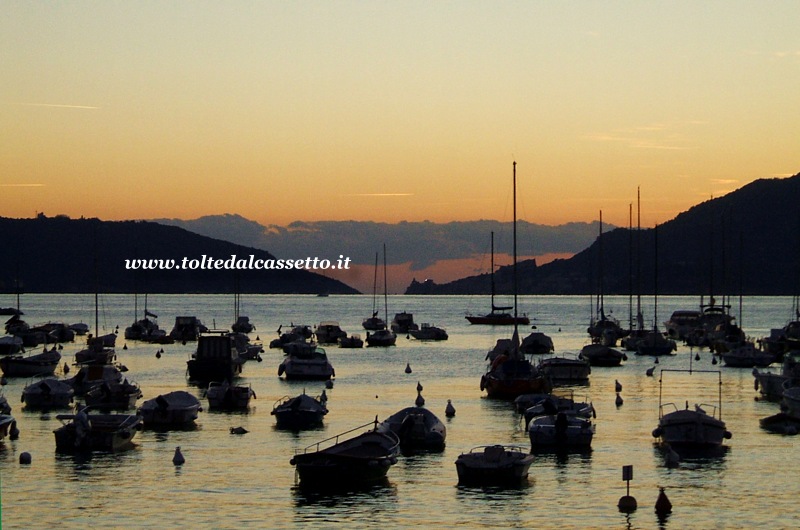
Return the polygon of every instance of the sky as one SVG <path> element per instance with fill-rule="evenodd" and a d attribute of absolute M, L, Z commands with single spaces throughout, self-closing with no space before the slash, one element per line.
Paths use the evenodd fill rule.
<path fill-rule="evenodd" d="M 443 1 L 228 1 L 57 2 L 4 2 L 0 32 L 0 216 L 33 217 L 39 212 L 106 219 L 190 218 L 232 212 L 265 224 L 287 224 L 295 220 L 444 221 L 511 218 L 512 162 L 517 161 L 518 217 L 543 225 L 603 219 L 624 227 L 640 187 L 643 227 L 663 222 L 705 200 L 722 195 L 759 178 L 787 177 L 800 171 L 800 31 L 799 1 Z"/>

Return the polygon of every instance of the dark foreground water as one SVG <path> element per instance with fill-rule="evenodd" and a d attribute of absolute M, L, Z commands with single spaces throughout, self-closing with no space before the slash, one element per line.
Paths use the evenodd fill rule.
<path fill-rule="evenodd" d="M 454 462 L 458 454 L 477 445 L 500 443 L 530 444 L 519 418 L 508 403 L 488 400 L 478 387 L 486 353 L 497 339 L 510 336 L 510 329 L 468 325 L 464 312 L 486 313 L 486 297 L 393 297 L 389 300 L 389 312 L 412 311 L 417 322 L 427 322 L 447 328 L 451 339 L 440 343 L 420 343 L 401 335 L 395 348 L 351 350 L 326 347 L 337 374 L 334 388 L 328 391 L 330 411 L 322 428 L 298 433 L 277 430 L 270 412 L 275 401 L 285 395 L 321 393 L 322 382 L 285 382 L 276 375 L 282 352 L 267 349 L 262 361 L 245 364 L 242 382 L 251 383 L 258 396 L 248 414 L 201 412 L 195 430 L 138 433 L 135 449 L 119 454 L 95 454 L 88 458 L 56 454 L 53 430 L 60 425 L 55 413 L 27 412 L 19 401 L 27 379 L 11 379 L 3 389 L 21 431 L 19 440 L 0 442 L 2 528 L 87 527 L 163 528 L 431 527 L 448 528 L 715 528 L 792 527 L 799 514 L 795 467 L 799 438 L 770 434 L 759 429 L 758 419 L 778 412 L 777 404 L 756 400 L 751 370 L 712 366 L 710 353 L 702 350 L 694 368 L 722 370 L 723 418 L 733 435 L 724 453 L 712 458 L 688 460 L 669 470 L 651 435 L 658 418 L 659 377 L 644 376 L 654 358 L 631 356 L 620 368 L 593 368 L 590 384 L 574 391 L 591 399 L 598 413 L 593 449 L 589 454 L 537 455 L 527 487 L 509 490 L 458 488 Z M 426 406 L 442 418 L 449 398 L 458 414 L 447 421 L 447 447 L 443 453 L 403 457 L 389 470 L 388 485 L 358 492 L 316 494 L 299 491 L 290 461 L 295 450 L 413 404 L 418 380 L 423 384 Z M 269 343 L 279 325 L 338 320 L 346 331 L 364 334 L 360 324 L 373 308 L 371 296 L 267 296 L 245 295 L 241 310 L 258 326 L 255 335 Z M 120 339 L 117 350 L 119 360 L 129 368 L 128 377 L 140 383 L 146 399 L 171 390 L 185 389 L 201 397 L 201 389 L 186 383 L 185 368 L 193 344 L 167 346 L 160 360 L 154 356 L 158 347 Z M 534 316 L 539 329 L 554 338 L 557 353 L 578 352 L 585 341 L 590 308 L 589 297 L 520 297 L 521 308 Z M 149 309 L 160 316 L 160 327 L 170 330 L 176 315 L 197 315 L 209 326 L 229 327 L 233 320 L 233 295 L 150 295 Z M 94 295 L 22 295 L 24 318 L 32 324 L 54 321 L 94 323 Z M 748 334 L 759 338 L 791 317 L 791 298 L 744 298 L 742 325 Z M 665 377 L 665 400 L 716 403 L 716 378 Z M 134 295 L 101 295 L 100 330 L 123 329 L 134 320 Z M 631 493 L 639 502 L 639 510 L 628 516 L 619 512 L 616 504 L 626 490 L 621 478 L 622 465 L 634 465 Z M 700 301 L 694 297 L 659 297 L 659 320 L 664 321 L 674 309 L 694 309 Z M 660 368 L 687 368 L 695 352 L 681 346 L 676 356 L 661 359 Z M 668 519 L 658 520 L 653 508 L 661 485 L 675 507 Z M 607 297 L 605 307 L 627 321 L 628 297 Z M 187 462 L 178 468 L 171 463 L 175 446 L 180 446 Z M 624 405 L 615 407 L 614 380 L 622 382 Z M 70 362 L 82 339 L 61 351 Z M 239 437 L 228 432 L 234 426 L 244 426 L 250 433 Z M 32 465 L 18 464 L 23 450 L 32 454 Z M 2 297 L 0 306 L 15 305 L 12 297 Z M 414 372 L 403 372 L 407 362 Z"/>

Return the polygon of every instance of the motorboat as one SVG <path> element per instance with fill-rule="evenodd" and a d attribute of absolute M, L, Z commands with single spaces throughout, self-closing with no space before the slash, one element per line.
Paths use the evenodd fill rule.
<path fill-rule="evenodd" d="M 722 380 L 720 371 L 702 370 L 678 370 L 662 369 L 659 381 L 659 419 L 658 426 L 653 430 L 652 435 L 663 443 L 667 443 L 677 451 L 681 449 L 696 450 L 711 449 L 720 447 L 725 439 L 730 439 L 732 435 L 721 418 L 721 406 Z M 675 403 L 662 403 L 664 374 L 672 372 L 717 374 L 718 383 L 718 405 L 695 404 L 691 409 L 687 400 L 683 409 L 679 409 Z"/>
<path fill-rule="evenodd" d="M 800 386 L 788 386 L 792 383 L 787 381 L 784 385 L 784 389 L 781 404 L 781 411 L 796 419 L 800 419 Z"/>
<path fill-rule="evenodd" d="M 8 435 L 12 440 L 15 437 L 13 433 L 17 430 L 15 418 L 9 414 L 0 414 L 0 442 Z"/>
<path fill-rule="evenodd" d="M 755 378 L 755 389 L 760 391 L 761 395 L 770 400 L 779 400 L 783 398 L 784 389 L 800 385 L 800 350 L 795 350 L 784 354 L 780 372 L 776 373 L 765 371 L 754 370 L 753 374 Z"/>
<path fill-rule="evenodd" d="M 766 367 L 775 362 L 776 356 L 767 351 L 757 348 L 753 342 L 746 342 L 731 346 L 729 350 L 720 354 L 726 366 L 743 368 Z"/>
<path fill-rule="evenodd" d="M 305 325 L 294 326 L 293 324 L 289 331 L 281 333 L 282 326 L 279 326 L 278 331 L 278 337 L 270 342 L 269 347 L 272 348 L 281 349 L 287 344 L 294 342 L 304 342 L 311 338 L 313 334 L 310 327 Z"/>
<path fill-rule="evenodd" d="M 552 384 L 584 384 L 588 382 L 591 371 L 591 366 L 587 361 L 580 359 L 561 356 L 554 356 L 543 359 L 538 363 L 537 368 L 541 373 L 550 378 Z"/>
<path fill-rule="evenodd" d="M 665 327 L 667 335 L 674 340 L 685 340 L 693 330 L 697 328 L 700 320 L 703 314 L 700 310 L 676 310 L 671 315 L 669 319 L 663 323 Z"/>
<path fill-rule="evenodd" d="M 403 311 L 403 312 L 395 314 L 390 326 L 392 331 L 399 334 L 406 334 L 413 330 L 419 329 L 419 326 L 414 322 L 413 315 L 414 314 Z"/>
<path fill-rule="evenodd" d="M 642 336 L 636 342 L 636 346 L 635 351 L 637 355 L 646 355 L 655 356 L 670 355 L 677 350 L 677 346 L 674 340 L 667 337 L 657 329 L 653 329 Z"/>
<path fill-rule="evenodd" d="M 114 380 L 104 381 L 85 392 L 83 397 L 86 404 L 94 409 L 105 410 L 128 410 L 136 407 L 136 403 L 143 395 L 138 385 L 124 378 L 120 380 Z"/>
<path fill-rule="evenodd" d="M 105 365 L 83 365 L 74 376 L 65 380 L 75 390 L 75 396 L 83 396 L 89 391 L 105 382 L 110 384 L 123 382 L 124 376 L 119 367 L 111 364 Z"/>
<path fill-rule="evenodd" d="M 239 358 L 245 361 L 251 360 L 262 361 L 261 353 L 264 353 L 263 344 L 258 340 L 255 342 L 251 342 L 248 335 L 240 332 L 233 332 L 229 334 L 233 340 L 234 346 L 238 352 Z"/>
<path fill-rule="evenodd" d="M 245 333 L 245 334 L 253 332 L 257 328 L 250 321 L 249 316 L 239 315 L 234 323 L 232 324 L 231 329 L 233 332 L 240 333 Z"/>
<path fill-rule="evenodd" d="M 52 375 L 59 364 L 61 356 L 54 345 L 50 350 L 44 349 L 42 353 L 27 356 L 19 355 L 11 355 L 0 358 L 0 366 L 5 376 L 12 377 L 28 377 L 40 375 Z"/>
<path fill-rule="evenodd" d="M 519 446 L 498 444 L 492 445 L 475 447 L 468 452 L 460 454 L 455 461 L 459 485 L 466 486 L 518 486 L 524 483 L 528 478 L 529 470 L 534 458 L 526 449 Z"/>
<path fill-rule="evenodd" d="M 116 452 L 130 449 L 133 445 L 133 439 L 137 431 L 141 430 L 143 422 L 142 417 L 132 414 L 114 414 L 96 413 L 87 408 L 83 408 L 75 414 L 60 414 L 55 417 L 62 422 L 62 426 L 54 430 L 57 452 L 69 453 L 99 451 L 110 452 Z"/>
<path fill-rule="evenodd" d="M 548 393 L 552 390 L 552 383 L 548 377 L 543 374 L 526 358 L 518 350 L 518 337 L 514 335 L 517 339 L 499 339 L 495 347 L 486 357 L 490 362 L 486 372 L 481 378 L 480 385 L 480 390 L 486 390 L 488 397 L 502 399 L 513 399 L 523 394 Z"/>
<path fill-rule="evenodd" d="M 195 341 L 200 337 L 201 333 L 208 331 L 207 327 L 203 325 L 201 321 L 195 316 L 177 316 L 175 319 L 175 323 L 169 335 L 173 340 L 182 342 Z"/>
<path fill-rule="evenodd" d="M 556 413 L 532 418 L 529 424 L 528 429 L 532 450 L 547 448 L 570 449 L 590 448 L 595 429 L 591 420 L 577 415 L 574 411 L 561 411 Z"/>
<path fill-rule="evenodd" d="M 377 420 L 349 430 L 311 445 L 298 452 L 290 461 L 297 471 L 301 487 L 307 487 L 328 489 L 379 484 L 385 481 L 388 471 L 392 465 L 396 464 L 399 447 L 399 440 L 393 432 L 377 432 Z M 368 427 L 372 427 L 367 431 L 350 438 L 345 437 Z"/>
<path fill-rule="evenodd" d="M 227 331 L 217 330 L 198 337 L 196 350 L 187 362 L 188 375 L 190 380 L 200 382 L 206 382 L 226 380 L 230 381 L 241 374 L 245 360 L 240 357 L 235 345 L 234 340 Z"/>
<path fill-rule="evenodd" d="M 446 427 L 434 413 L 422 406 L 413 406 L 404 408 L 388 417 L 378 425 L 378 432 L 392 432 L 398 437 L 401 450 L 405 452 L 412 452 L 420 450 L 427 451 L 443 451 L 445 447 L 446 433 Z"/>
<path fill-rule="evenodd" d="M 310 396 L 304 393 L 293 397 L 285 396 L 276 401 L 271 412 L 276 418 L 276 424 L 278 428 L 296 430 L 300 430 L 310 428 L 321 425 L 325 415 L 329 412 L 326 405 L 327 399 L 321 396 L 315 397 Z"/>
<path fill-rule="evenodd" d="M 332 321 L 323 321 L 316 327 L 315 334 L 317 343 L 322 344 L 336 344 L 340 338 L 344 338 L 347 337 L 347 333 L 342 330 L 338 322 Z"/>
<path fill-rule="evenodd" d="M 407 332 L 417 340 L 432 341 L 436 341 L 447 340 L 449 337 L 447 332 L 442 328 L 426 323 L 422 323 L 418 329 L 412 329 Z"/>
<path fill-rule="evenodd" d="M 381 329 L 371 333 L 367 331 L 366 342 L 368 347 L 387 347 L 395 345 L 396 343 L 397 336 L 395 332 L 385 329 Z"/>
<path fill-rule="evenodd" d="M 251 385 L 234 385 L 226 380 L 219 382 L 210 382 L 206 392 L 206 398 L 209 400 L 209 409 L 238 410 L 244 410 L 248 409 L 251 399 L 255 399 L 256 395 Z"/>
<path fill-rule="evenodd" d="M 201 408 L 200 401 L 193 395 L 185 391 L 174 391 L 146 401 L 138 408 L 137 414 L 142 417 L 145 427 L 179 427 L 193 424 L 196 419 Z"/>
<path fill-rule="evenodd" d="M 116 358 L 116 354 L 115 350 L 112 346 L 108 346 L 108 341 L 102 337 L 95 337 L 88 335 L 86 347 L 75 353 L 75 363 L 80 365 L 91 364 L 100 364 L 98 365 L 111 364 Z"/>
<path fill-rule="evenodd" d="M 42 409 L 46 410 L 64 408 L 68 408 L 73 401 L 75 392 L 71 385 L 63 381 L 51 377 L 42 379 L 34 382 L 26 386 L 22 392 L 22 402 L 26 404 L 26 409 Z"/>
<path fill-rule="evenodd" d="M 339 339 L 339 348 L 347 348 L 356 349 L 364 347 L 364 342 L 359 334 L 352 334 L 352 335 Z"/>
<path fill-rule="evenodd" d="M 535 355 L 548 354 L 554 351 L 554 345 L 551 337 L 541 332 L 532 332 L 521 341 L 520 350 L 523 354 Z"/>
<path fill-rule="evenodd" d="M 596 412 L 591 401 L 585 400 L 576 400 L 572 391 L 566 393 L 562 392 L 549 394 L 534 394 L 519 396 L 515 401 L 515 407 L 518 412 L 524 415 L 526 428 L 533 419 L 544 416 L 553 416 L 563 412 L 569 416 L 573 416 L 588 420 L 596 418 Z"/>
<path fill-rule="evenodd" d="M 19 337 L 11 335 L 6 335 L 1 337 L 0 338 L 0 356 L 11 355 L 19 353 L 23 350 L 23 340 Z"/>
<path fill-rule="evenodd" d="M 335 376 L 335 371 L 327 356 L 326 351 L 312 343 L 291 343 L 292 347 L 287 348 L 285 357 L 278 368 L 278 376 L 285 376 L 285 380 L 328 380 Z"/>
<path fill-rule="evenodd" d="M 627 355 L 612 347 L 601 344 L 588 344 L 583 347 L 578 357 L 579 359 L 584 360 L 593 366 L 610 367 L 619 366 L 623 360 L 627 360 Z"/>

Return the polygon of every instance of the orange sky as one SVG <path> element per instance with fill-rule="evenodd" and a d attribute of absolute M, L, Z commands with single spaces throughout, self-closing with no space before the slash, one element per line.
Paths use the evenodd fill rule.
<path fill-rule="evenodd" d="M 0 27 L 4 74 L 0 89 L 0 216 L 30 217 L 39 212 L 111 219 L 189 217 L 232 212 L 265 224 L 286 224 L 295 220 L 443 221 L 510 218 L 511 161 L 518 161 L 519 217 L 542 225 L 595 220 L 602 209 L 606 222 L 627 226 L 629 206 L 642 186 L 642 225 L 651 227 L 712 196 L 719 196 L 758 178 L 794 175 L 800 170 L 797 140 L 800 136 L 800 31 L 800 4 L 792 1 L 758 2 L 733 0 L 702 2 L 567 3 L 555 2 L 346 2 L 6 3 Z"/>

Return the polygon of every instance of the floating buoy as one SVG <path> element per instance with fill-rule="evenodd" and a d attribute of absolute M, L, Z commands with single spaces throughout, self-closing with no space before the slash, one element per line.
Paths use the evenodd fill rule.
<path fill-rule="evenodd" d="M 161 350 L 157 351 L 155 356 L 160 359 L 161 357 L 161 351 L 159 351 Z"/>
<path fill-rule="evenodd" d="M 629 513 L 634 511 L 638 508 L 636 499 L 632 496 L 626 495 L 619 499 L 618 504 L 618 508 L 620 512 Z"/>
<path fill-rule="evenodd" d="M 408 374 L 412 373 L 412 370 L 409 363 L 407 363 L 407 365 L 405 369 L 405 373 Z"/>
<path fill-rule="evenodd" d="M 712 357 L 712 364 L 715 365 L 717 364 L 717 360 L 716 357 Z"/>
<path fill-rule="evenodd" d="M 32 460 L 31 454 L 28 452 L 22 452 L 20 455 L 19 459 L 19 463 L 22 464 L 27 465 L 31 464 Z"/>
<path fill-rule="evenodd" d="M 653 367 L 646 370 L 646 376 L 651 377 L 654 375 L 655 366 L 653 366 Z"/>
<path fill-rule="evenodd" d="M 617 380 L 615 380 L 615 391 L 618 393 L 622 391 L 622 387 L 621 383 Z"/>
<path fill-rule="evenodd" d="M 655 364 L 659 364 L 660 362 L 657 356 L 654 361 Z"/>
<path fill-rule="evenodd" d="M 661 516 L 671 513 L 672 509 L 672 505 L 665 493 L 664 488 L 660 486 L 659 490 L 660 490 L 657 500 L 655 504 L 655 513 Z"/>
<path fill-rule="evenodd" d="M 623 398 L 621 397 L 619 393 L 617 393 L 616 396 L 615 403 L 617 407 L 618 407 L 622 406 L 623 402 Z"/>
<path fill-rule="evenodd" d="M 421 407 L 424 406 L 425 402 L 425 401 L 420 392 L 421 391 L 418 391 L 418 395 L 415 401 L 415 403 L 417 407 Z"/>
<path fill-rule="evenodd" d="M 419 381 L 416 387 L 416 389 L 419 393 L 420 392 L 423 390 L 423 387 Z"/>
<path fill-rule="evenodd" d="M 185 459 L 181 452 L 180 447 L 181 446 L 177 446 L 172 460 L 174 465 L 179 466 L 184 464 L 185 463 Z"/>
<path fill-rule="evenodd" d="M 445 411 L 446 418 L 447 417 L 454 417 L 456 412 L 455 408 L 452 404 L 451 400 L 449 398 L 447 401 L 447 405 Z"/>
<path fill-rule="evenodd" d="M 332 389 L 334 385 L 333 380 L 329 379 L 325 381 L 325 387 L 328 389 Z"/>
<path fill-rule="evenodd" d="M 128 349 L 127 344 L 124 344 L 123 346 L 123 350 L 127 350 Z"/>

